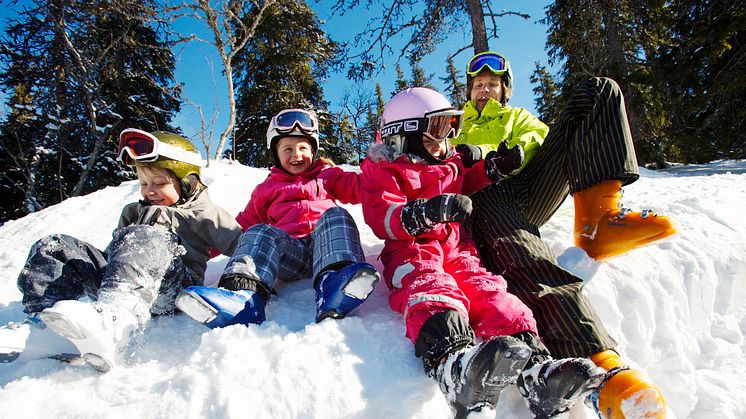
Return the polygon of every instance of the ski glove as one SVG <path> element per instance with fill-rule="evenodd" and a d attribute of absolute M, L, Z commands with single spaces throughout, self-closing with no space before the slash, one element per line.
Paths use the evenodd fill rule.
<path fill-rule="evenodd" d="M 406 204 L 402 210 L 400 216 L 403 228 L 410 234 L 414 236 L 427 232 L 440 223 L 463 221 L 471 214 L 472 208 L 472 200 L 467 196 L 459 194 L 441 194 L 427 200 L 423 198 L 417 199 Z"/>
<path fill-rule="evenodd" d="M 489 152 L 485 159 L 485 170 L 487 175 L 493 183 L 497 183 L 506 177 L 515 174 L 522 165 L 524 161 L 524 152 L 521 146 L 517 145 L 512 148 L 508 149 L 507 141 L 502 141 L 497 150 Z"/>
<path fill-rule="evenodd" d="M 476 162 L 482 159 L 482 153 L 481 149 L 475 146 L 467 144 L 458 144 L 455 148 L 458 153 L 462 155 L 462 161 L 465 167 L 468 168 L 472 167 Z"/>

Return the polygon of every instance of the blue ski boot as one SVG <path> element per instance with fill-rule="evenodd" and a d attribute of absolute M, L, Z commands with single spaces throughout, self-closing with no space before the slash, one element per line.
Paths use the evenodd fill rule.
<path fill-rule="evenodd" d="M 226 289 L 203 286 L 191 286 L 181 291 L 176 300 L 176 306 L 188 316 L 210 328 L 219 328 L 237 324 L 259 324 L 265 321 L 265 309 L 266 301 L 256 292 L 248 290 L 232 291 Z"/>
<path fill-rule="evenodd" d="M 329 271 L 322 273 L 318 280 L 316 287 L 317 323 L 329 317 L 340 320 L 365 301 L 372 292 L 380 277 L 376 268 L 366 262 L 360 262 L 348 265 L 338 270 Z"/>

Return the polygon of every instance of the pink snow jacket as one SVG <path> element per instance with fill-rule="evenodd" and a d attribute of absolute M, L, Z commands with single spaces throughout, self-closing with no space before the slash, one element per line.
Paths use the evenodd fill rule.
<path fill-rule="evenodd" d="M 443 164 L 428 164 L 409 154 L 401 155 L 394 154 L 391 149 L 382 144 L 371 145 L 368 156 L 361 165 L 365 187 L 361 196 L 365 220 L 377 237 L 386 241 L 383 253 L 393 252 L 400 247 L 407 247 L 413 244 L 416 238 L 405 231 L 400 220 L 401 211 L 405 204 L 419 198 L 428 199 L 440 194 L 451 193 L 470 195 L 491 183 L 485 172 L 483 159 L 470 168 L 465 168 L 458 153 L 445 159 Z M 444 240 L 449 234 L 459 234 L 457 227 L 461 223 L 444 223 L 437 225 L 431 230 L 416 237 L 424 239 Z"/>
<path fill-rule="evenodd" d="M 330 167 L 320 160 L 316 160 L 302 175 L 292 175 L 278 168 L 273 167 L 268 178 L 255 188 L 245 209 L 236 216 L 236 220 L 244 231 L 254 224 L 268 224 L 280 228 L 295 238 L 301 238 L 309 235 L 324 212 L 328 209 L 338 205 L 336 201 L 349 204 L 360 204 L 360 185 L 358 173 L 345 171 L 338 167 Z"/>
<path fill-rule="evenodd" d="M 442 164 L 428 164 L 415 156 L 394 154 L 387 146 L 377 144 L 370 148 L 368 157 L 362 163 L 361 198 L 365 220 L 377 236 L 386 241 L 380 256 L 384 266 L 383 276 L 390 291 L 389 303 L 393 310 L 403 313 L 407 336 L 415 343 L 423 325 L 434 313 L 446 310 L 457 310 L 467 320 L 477 335 L 485 339 L 501 335 L 510 335 L 523 331 L 537 332 L 532 313 L 518 298 L 508 293 L 505 279 L 487 271 L 480 264 L 476 247 L 466 235 L 465 229 L 460 222 L 441 223 L 424 233 L 412 237 L 402 226 L 400 215 L 405 204 L 419 198 L 428 199 L 443 193 L 471 194 L 491 183 L 485 173 L 483 159 L 470 168 L 465 168 L 459 154 L 445 158 Z"/>

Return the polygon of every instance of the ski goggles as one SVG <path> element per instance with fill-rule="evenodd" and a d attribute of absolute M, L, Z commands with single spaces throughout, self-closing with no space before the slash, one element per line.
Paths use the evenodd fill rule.
<path fill-rule="evenodd" d="M 137 162 L 144 163 L 152 162 L 156 161 L 159 157 L 163 157 L 195 165 L 200 167 L 204 166 L 200 152 L 191 152 L 171 145 L 161 141 L 153 135 L 147 132 L 137 129 L 129 128 L 122 131 L 119 137 L 118 155 L 118 159 L 126 165 L 133 165 Z"/>
<path fill-rule="evenodd" d="M 270 124 L 270 129 L 274 128 L 279 134 L 286 134 L 290 133 L 297 128 L 304 133 L 309 135 L 315 132 L 318 132 L 318 122 L 316 116 L 311 112 L 301 109 L 285 109 L 274 116 Z"/>
<path fill-rule="evenodd" d="M 424 118 L 415 118 L 396 121 L 385 124 L 380 130 L 381 137 L 387 137 L 397 135 L 402 135 L 408 133 L 420 133 L 429 137 L 437 141 L 444 141 L 448 138 L 454 138 L 459 135 L 463 124 L 464 116 L 464 111 L 450 108 L 427 113 Z"/>
<path fill-rule="evenodd" d="M 501 54 L 493 52 L 485 52 L 476 55 L 470 60 L 467 66 L 467 74 L 471 76 L 475 76 L 486 67 L 492 72 L 498 75 L 500 75 L 510 70 L 510 66 L 508 60 Z"/>

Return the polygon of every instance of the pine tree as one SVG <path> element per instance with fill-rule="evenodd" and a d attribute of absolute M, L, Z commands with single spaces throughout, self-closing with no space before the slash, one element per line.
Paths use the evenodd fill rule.
<path fill-rule="evenodd" d="M 670 40 L 659 48 L 654 61 L 654 92 L 665 91 L 667 95 L 658 98 L 671 109 L 671 122 L 666 128 L 666 133 L 673 141 L 672 150 L 684 163 L 705 163 L 714 159 L 746 157 L 746 77 L 746 5 L 742 2 L 716 0 L 708 2 L 684 1 L 671 3 L 666 26 Z"/>
<path fill-rule="evenodd" d="M 536 110 L 537 110 L 539 119 L 550 125 L 556 120 L 561 110 L 560 106 L 560 102 L 557 98 L 559 93 L 559 89 L 551 73 L 543 66 L 538 62 L 536 62 L 534 72 L 530 78 L 530 82 L 537 86 L 533 90 L 535 97 Z"/>
<path fill-rule="evenodd" d="M 321 28 L 317 15 L 302 1 L 284 1 L 273 5 L 265 11 L 264 18 L 256 28 L 255 33 L 246 46 L 234 59 L 237 93 L 237 127 L 232 151 L 237 160 L 250 166 L 263 167 L 272 163 L 266 142 L 266 130 L 271 117 L 284 108 L 301 108 L 319 111 L 320 116 L 327 105 L 323 99 L 323 92 L 320 82 L 337 63 L 339 48 L 337 44 L 328 38 Z M 320 118 L 321 130 L 331 119 Z M 251 19 L 251 10 L 245 18 Z"/>
<path fill-rule="evenodd" d="M 465 91 L 465 84 L 461 82 L 459 72 L 455 66 L 453 58 L 449 57 L 447 61 L 447 76 L 440 79 L 446 83 L 446 89 L 452 106 L 457 107 L 465 103 L 466 102 Z"/>
<path fill-rule="evenodd" d="M 123 127 L 136 127 L 149 130 L 169 129 L 168 123 L 179 107 L 177 86 L 173 85 L 174 60 L 163 30 L 156 23 L 156 10 L 152 1 L 37 1 L 6 26 L 0 58 L 5 65 L 0 73 L 0 87 L 7 93 L 9 106 L 15 110 L 0 125 L 0 172 L 5 174 L 0 180 L 1 189 L 15 195 L 0 204 L 0 216 L 3 220 L 41 209 L 69 197 L 87 193 L 132 177 L 132 172 L 123 168 L 116 160 L 116 136 Z"/>

